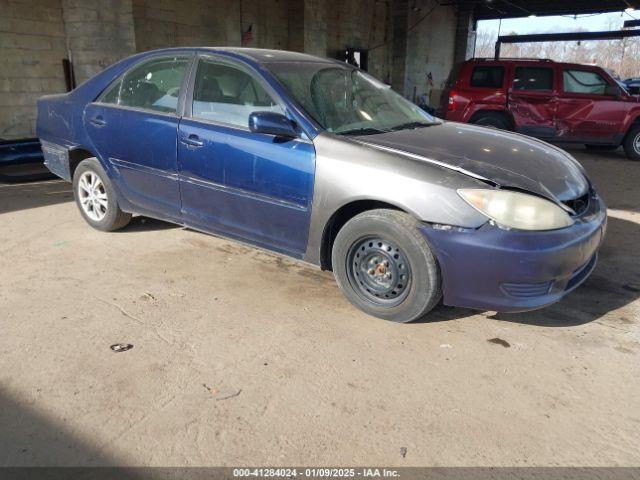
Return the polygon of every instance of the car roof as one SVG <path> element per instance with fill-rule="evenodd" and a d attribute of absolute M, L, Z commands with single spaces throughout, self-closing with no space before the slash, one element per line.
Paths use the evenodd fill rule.
<path fill-rule="evenodd" d="M 553 60 L 549 59 L 523 58 L 502 58 L 497 60 L 493 58 L 473 58 L 465 61 L 465 63 L 474 64 L 472 63 L 492 64 L 529 64 L 534 65 L 551 64 L 578 68 L 585 67 L 604 69 L 598 65 L 582 63 L 557 62 Z"/>
<path fill-rule="evenodd" d="M 334 63 L 337 61 L 332 59 L 317 57 L 312 55 L 296 52 L 271 49 L 250 48 L 240 47 L 226 47 L 204 46 L 200 47 L 168 48 L 144 52 L 145 54 L 154 54 L 166 52 L 171 53 L 175 51 L 183 51 L 188 50 L 206 53 L 230 53 L 247 58 L 259 63 L 292 62 Z"/>

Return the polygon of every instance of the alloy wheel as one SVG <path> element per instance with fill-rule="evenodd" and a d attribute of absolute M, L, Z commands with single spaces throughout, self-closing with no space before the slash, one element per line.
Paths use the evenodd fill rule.
<path fill-rule="evenodd" d="M 84 212 L 91 220 L 99 222 L 105 217 L 108 207 L 108 198 L 104 184 L 98 175 L 91 171 L 86 171 L 81 176 L 78 182 L 78 192 L 80 205 Z"/>

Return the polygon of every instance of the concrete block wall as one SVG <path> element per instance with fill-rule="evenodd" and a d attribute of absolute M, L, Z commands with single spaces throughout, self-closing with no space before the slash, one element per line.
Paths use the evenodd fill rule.
<path fill-rule="evenodd" d="M 36 116 L 35 102 L 41 95 L 64 91 L 65 85 L 62 67 L 62 58 L 66 57 L 66 43 L 62 8 L 60 2 L 47 0 L 0 0 L 0 69 L 0 139 L 33 136 Z"/>
<path fill-rule="evenodd" d="M 364 49 L 370 49 L 377 46 L 369 52 L 368 67 L 369 73 L 381 80 L 391 76 L 391 37 L 390 10 L 387 2 L 383 0 L 328 0 L 327 25 L 327 50 L 325 55 L 335 57 L 344 51 L 345 47 Z"/>
<path fill-rule="evenodd" d="M 254 39 L 250 46 L 258 48 L 268 48 L 287 49 L 289 45 L 289 16 L 291 0 L 245 0 L 241 2 L 234 0 L 133 0 L 133 12 L 136 44 L 139 51 L 176 46 L 239 46 L 241 42 L 241 33 L 251 25 Z"/>
<path fill-rule="evenodd" d="M 417 0 L 414 7 L 408 11 L 408 23 L 410 27 L 421 21 L 418 25 L 407 34 L 407 48 L 405 82 L 404 93 L 410 100 L 418 102 L 419 95 L 426 95 L 428 103 L 434 107 L 438 106 L 443 88 L 452 68 L 454 55 L 456 27 L 456 11 L 454 7 L 441 6 L 434 0 Z M 427 76 L 430 72 L 433 79 L 433 86 L 428 85 Z"/>
<path fill-rule="evenodd" d="M 113 63 L 136 52 L 131 0 L 94 0 L 90 2 L 81 0 L 62 0 L 63 21 L 66 34 L 67 47 L 70 52 L 74 67 L 76 82 L 80 84 Z"/>

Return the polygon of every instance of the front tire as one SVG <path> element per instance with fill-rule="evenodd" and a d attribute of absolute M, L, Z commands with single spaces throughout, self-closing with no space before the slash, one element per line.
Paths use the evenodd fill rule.
<path fill-rule="evenodd" d="M 628 159 L 636 161 L 640 161 L 640 124 L 630 129 L 625 138 L 623 142 L 623 147 L 626 155 Z"/>
<path fill-rule="evenodd" d="M 115 191 L 106 173 L 96 158 L 89 158 L 82 161 L 75 170 L 73 178 L 73 186 L 75 201 L 85 221 L 94 228 L 104 231 L 112 231 L 125 227 L 130 221 L 132 216 L 119 208 Z"/>
<path fill-rule="evenodd" d="M 339 287 L 350 302 L 364 312 L 382 319 L 398 322 L 409 322 L 425 316 L 439 301 L 442 295 L 440 272 L 435 258 L 425 238 L 418 230 L 419 223 L 410 215 L 394 210 L 378 209 L 361 213 L 347 222 L 337 234 L 332 251 L 332 267 Z"/>

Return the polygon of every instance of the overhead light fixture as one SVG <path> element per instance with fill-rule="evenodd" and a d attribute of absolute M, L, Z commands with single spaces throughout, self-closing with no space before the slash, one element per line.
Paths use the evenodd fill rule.
<path fill-rule="evenodd" d="M 636 10 L 635 9 L 634 7 L 630 7 L 626 9 L 625 10 L 626 13 L 630 13 Z"/>
<path fill-rule="evenodd" d="M 535 18 L 538 16 L 535 14 L 531 14 L 527 17 L 530 18 Z"/>

